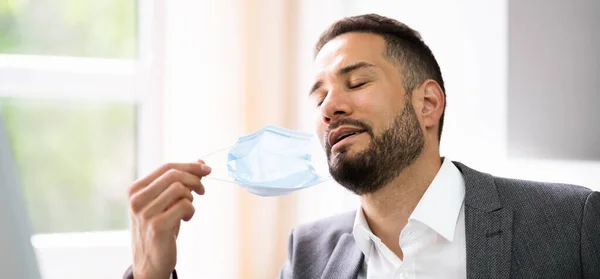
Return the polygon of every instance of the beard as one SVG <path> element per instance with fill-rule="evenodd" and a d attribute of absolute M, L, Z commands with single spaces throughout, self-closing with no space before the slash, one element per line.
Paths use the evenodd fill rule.
<path fill-rule="evenodd" d="M 407 99 L 402 112 L 395 117 L 390 127 L 375 137 L 371 125 L 361 121 L 352 119 L 343 119 L 331 125 L 328 130 L 332 130 L 342 125 L 351 125 L 364 129 L 366 133 L 370 135 L 372 142 L 365 150 L 352 155 L 348 153 L 349 145 L 337 149 L 335 154 L 331 155 L 331 145 L 326 141 L 326 151 L 330 175 L 341 185 L 358 195 L 373 193 L 390 182 L 415 161 L 422 152 L 424 147 L 424 136 L 415 112 L 409 99 Z"/>

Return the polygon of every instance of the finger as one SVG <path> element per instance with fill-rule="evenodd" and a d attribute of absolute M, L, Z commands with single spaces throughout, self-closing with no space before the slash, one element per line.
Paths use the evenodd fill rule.
<path fill-rule="evenodd" d="M 170 169 L 149 185 L 141 190 L 130 198 L 130 206 L 133 212 L 135 213 L 143 211 L 145 207 L 155 199 L 172 184 L 176 182 L 180 182 L 188 188 L 200 194 L 204 194 L 204 188 L 199 177 L 189 173 L 174 169 Z"/>
<path fill-rule="evenodd" d="M 158 215 L 176 204 L 180 199 L 186 199 L 192 202 L 194 198 L 189 188 L 185 186 L 180 182 L 176 182 L 172 184 L 155 199 L 144 209 L 143 214 L 144 218 L 149 219 L 153 218 L 154 216 Z"/>
<path fill-rule="evenodd" d="M 139 191 L 147 186 L 168 171 L 174 169 L 181 171 L 190 173 L 199 176 L 199 177 L 208 175 L 211 171 L 209 167 L 204 164 L 198 163 L 169 163 L 162 166 L 154 171 L 148 175 L 136 181 L 129 189 L 129 198 L 135 194 Z"/>
<path fill-rule="evenodd" d="M 156 221 L 162 224 L 167 228 L 175 228 L 179 224 L 181 220 L 185 221 L 189 221 L 193 216 L 195 212 L 195 208 L 189 200 L 185 199 L 181 199 L 181 200 L 171 207 L 166 211 L 162 213 L 157 217 Z"/>
<path fill-rule="evenodd" d="M 202 182 L 200 182 L 200 188 L 199 186 L 197 191 L 195 191 L 195 192 L 200 195 L 204 195 L 205 193 L 205 187 L 204 187 Z"/>
<path fill-rule="evenodd" d="M 190 189 L 200 194 L 204 193 L 203 185 L 201 182 L 201 177 L 190 173 L 172 169 L 164 174 L 153 182 L 143 190 L 143 193 L 147 191 L 152 198 L 156 197 L 166 189 L 170 185 L 176 182 L 180 182 Z"/>

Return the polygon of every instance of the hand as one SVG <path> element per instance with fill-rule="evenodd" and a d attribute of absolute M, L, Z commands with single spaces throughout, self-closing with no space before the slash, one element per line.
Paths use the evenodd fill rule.
<path fill-rule="evenodd" d="M 181 221 L 189 221 L 196 211 L 192 204 L 193 198 L 191 190 L 202 196 L 205 191 L 200 178 L 209 174 L 211 170 L 202 160 L 197 163 L 173 163 L 164 165 L 147 176 L 137 181 L 128 188 L 130 215 L 132 228 L 133 274 L 135 279 L 167 279 L 175 267 L 177 259 L 176 239 L 178 235 Z"/>

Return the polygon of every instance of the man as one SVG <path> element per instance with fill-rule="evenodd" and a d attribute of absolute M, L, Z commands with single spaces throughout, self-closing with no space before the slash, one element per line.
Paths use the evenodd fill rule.
<path fill-rule="evenodd" d="M 316 129 L 326 151 L 331 175 L 340 184 L 360 196 L 361 206 L 357 211 L 298 227 L 290 235 L 288 259 L 281 271 L 280 278 L 566 278 L 600 278 L 600 194 L 579 186 L 543 183 L 500 178 L 473 170 L 460 163 L 440 157 L 439 149 L 446 99 L 442 75 L 433 54 L 414 30 L 392 19 L 370 14 L 339 20 L 323 33 L 317 45 L 315 61 L 316 71 L 315 82 L 310 91 L 310 98 L 315 105 Z M 191 190 L 199 194 L 205 193 L 200 178 L 208 174 L 211 169 L 201 161 L 191 164 L 169 164 L 135 183 L 129 189 L 132 217 L 134 263 L 127 276 L 162 279 L 172 277 L 176 261 L 175 242 L 181 220 L 188 221 L 194 213 Z"/>

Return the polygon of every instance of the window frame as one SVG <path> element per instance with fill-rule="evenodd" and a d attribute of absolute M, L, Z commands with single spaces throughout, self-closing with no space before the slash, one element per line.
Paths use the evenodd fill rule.
<path fill-rule="evenodd" d="M 161 104 L 163 96 L 165 39 L 165 4 L 163 0 L 151 0 L 149 1 L 137 1 L 138 41 L 138 52 L 137 59 L 115 59 L 36 55 L 0 54 L 0 97 L 59 99 L 64 100 L 86 100 L 102 102 L 119 101 L 128 101 L 136 104 L 136 177 L 153 169 L 161 163 L 163 158 L 162 133 L 163 129 Z M 103 245 L 124 247 L 129 245 L 129 236 L 126 229 L 119 231 L 100 231 L 77 233 L 37 234 L 31 237 L 35 249 L 56 248 L 76 248 Z M 126 188 L 130 185 L 123 185 L 123 198 L 126 199 Z M 79 241 L 65 241 L 65 239 L 76 239 Z"/>

